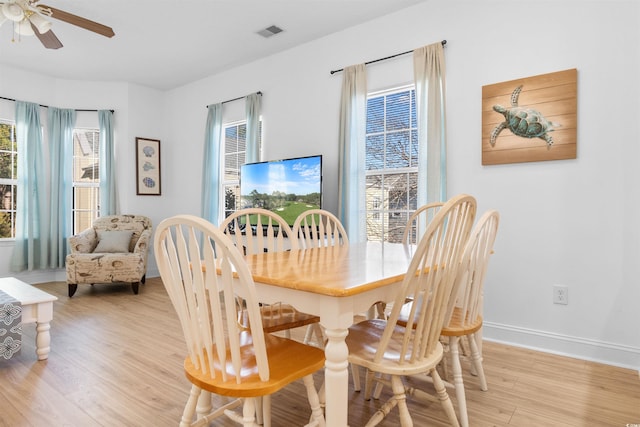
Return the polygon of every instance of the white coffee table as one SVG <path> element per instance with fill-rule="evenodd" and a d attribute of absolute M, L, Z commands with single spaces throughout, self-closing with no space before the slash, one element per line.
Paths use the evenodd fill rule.
<path fill-rule="evenodd" d="M 53 317 L 53 302 L 59 298 L 21 281 L 13 277 L 0 278 L 0 290 L 8 294 L 20 302 L 22 306 L 22 324 L 36 323 L 36 352 L 39 361 L 47 359 L 50 351 L 50 323 Z"/>

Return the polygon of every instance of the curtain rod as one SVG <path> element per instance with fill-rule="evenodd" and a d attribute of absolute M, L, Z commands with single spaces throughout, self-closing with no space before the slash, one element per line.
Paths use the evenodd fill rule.
<path fill-rule="evenodd" d="M 74 109 L 75 111 L 80 112 L 96 112 L 100 110 L 90 109 Z M 9 100 L 7 101 L 12 101 L 16 102 L 16 99 L 9 98 L 0 96 L 0 99 Z M 49 106 L 40 104 L 37 104 L 41 107 L 45 108 L 49 108 Z M 108 110 L 110 111 L 114 114 L 114 110 Z"/>
<path fill-rule="evenodd" d="M 220 103 L 221 104 L 223 104 L 239 100 L 243 99 L 247 96 L 242 96 L 240 97 L 239 97 L 227 100 Z M 261 91 L 257 91 L 256 94 L 261 96 L 263 95 Z M 205 107 L 208 108 L 208 105 Z M 213 104 L 208 104 L 211 105 Z"/>
<path fill-rule="evenodd" d="M 411 51 L 408 51 L 389 56 L 382 58 L 366 62 L 365 61 L 365 65 L 367 65 L 378 62 L 390 59 L 407 54 L 413 52 L 413 50 L 409 50 Z M 343 67 L 342 69 L 334 70 L 330 71 L 331 76 L 332 75 L 336 73 L 341 72 L 345 69 Z M 446 45 L 447 41 L 442 39 L 441 43 L 443 46 Z"/>

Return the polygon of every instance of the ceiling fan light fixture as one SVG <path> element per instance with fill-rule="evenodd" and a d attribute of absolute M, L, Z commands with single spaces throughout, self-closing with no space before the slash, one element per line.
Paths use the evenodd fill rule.
<path fill-rule="evenodd" d="M 2 11 L 4 16 L 8 19 L 15 22 L 19 22 L 23 20 L 25 15 L 24 16 L 24 11 L 21 6 L 17 4 L 12 2 L 2 4 Z"/>
<path fill-rule="evenodd" d="M 35 34 L 30 21 L 27 19 L 25 19 L 16 25 L 14 25 L 15 31 L 18 34 L 22 36 L 30 36 Z"/>
<path fill-rule="evenodd" d="M 52 23 L 44 18 L 44 17 L 36 13 L 34 13 L 29 16 L 29 20 L 36 28 L 39 33 L 43 34 L 50 30 L 52 26 Z"/>

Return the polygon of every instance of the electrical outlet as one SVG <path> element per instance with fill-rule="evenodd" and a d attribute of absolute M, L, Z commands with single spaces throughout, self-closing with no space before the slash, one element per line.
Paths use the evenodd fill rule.
<path fill-rule="evenodd" d="M 554 285 L 553 288 L 553 302 L 554 304 L 558 304 L 567 305 L 568 303 L 568 286 L 562 285 Z"/>

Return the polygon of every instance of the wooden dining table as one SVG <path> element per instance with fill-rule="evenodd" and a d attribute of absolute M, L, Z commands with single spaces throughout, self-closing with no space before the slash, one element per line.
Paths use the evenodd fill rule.
<path fill-rule="evenodd" d="M 333 427 L 346 427 L 348 423 L 348 393 L 349 379 L 348 349 L 345 339 L 356 315 L 367 312 L 375 302 L 392 302 L 397 290 L 405 275 L 411 258 L 410 247 L 400 244 L 376 242 L 355 244 L 278 252 L 268 252 L 247 256 L 246 260 L 255 282 L 259 300 L 265 303 L 285 302 L 304 312 L 318 316 L 328 339 L 325 348 L 325 365 L 326 425 Z"/>

